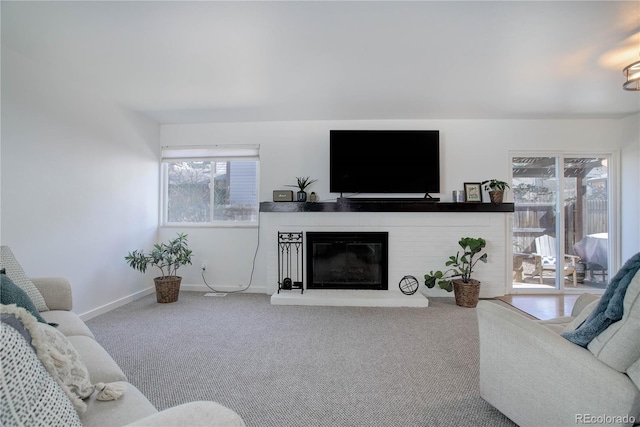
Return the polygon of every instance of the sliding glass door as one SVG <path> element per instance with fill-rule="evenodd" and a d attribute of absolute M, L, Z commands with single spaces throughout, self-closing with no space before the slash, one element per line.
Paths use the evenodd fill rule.
<path fill-rule="evenodd" d="M 515 207 L 513 227 L 513 292 L 534 291 L 564 292 L 568 290 L 596 292 L 604 288 L 608 280 L 608 270 L 610 254 L 609 223 L 609 156 L 529 156 L 512 154 L 512 188 Z"/>

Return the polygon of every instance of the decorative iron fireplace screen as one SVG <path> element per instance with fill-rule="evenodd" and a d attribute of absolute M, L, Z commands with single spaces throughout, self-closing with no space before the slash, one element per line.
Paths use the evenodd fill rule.
<path fill-rule="evenodd" d="M 307 232 L 307 289 L 365 289 L 388 290 L 388 233 L 384 232 Z"/>

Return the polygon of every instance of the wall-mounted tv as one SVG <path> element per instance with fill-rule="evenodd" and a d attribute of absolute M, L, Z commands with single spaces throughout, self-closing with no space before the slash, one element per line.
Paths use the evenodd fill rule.
<path fill-rule="evenodd" d="M 330 130 L 330 192 L 339 193 L 440 193 L 439 138 L 439 130 Z"/>

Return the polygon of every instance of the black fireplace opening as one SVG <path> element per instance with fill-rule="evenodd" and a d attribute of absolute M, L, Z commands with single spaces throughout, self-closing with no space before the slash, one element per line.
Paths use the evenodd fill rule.
<path fill-rule="evenodd" d="M 307 258 L 307 289 L 351 289 L 374 290 L 388 290 L 388 232 L 306 232 Z"/>

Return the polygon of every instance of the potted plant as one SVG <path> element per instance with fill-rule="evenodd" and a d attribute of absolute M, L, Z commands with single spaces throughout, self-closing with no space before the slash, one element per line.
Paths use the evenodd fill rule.
<path fill-rule="evenodd" d="M 429 288 L 433 288 L 437 283 L 440 288 L 449 292 L 454 291 L 456 304 L 463 307 L 476 307 L 479 298 L 480 282 L 471 277 L 475 266 L 480 261 L 487 263 L 487 253 L 480 255 L 480 253 L 486 246 L 486 239 L 478 238 L 463 237 L 458 243 L 464 252 L 461 256 L 459 250 L 455 256 L 450 256 L 445 265 L 450 268 L 445 271 L 432 271 L 424 276 L 425 280 L 425 285 Z"/>
<path fill-rule="evenodd" d="M 299 189 L 296 195 L 296 200 L 299 202 L 305 202 L 307 199 L 307 194 L 305 191 L 306 188 L 318 180 L 316 179 L 310 179 L 310 177 L 296 177 L 297 181 L 297 185 L 287 185 L 293 187 L 298 187 Z"/>
<path fill-rule="evenodd" d="M 129 253 L 125 258 L 129 266 L 143 273 L 146 272 L 147 266 L 153 266 L 160 269 L 161 276 L 154 278 L 156 290 L 157 303 L 168 303 L 177 301 L 182 278 L 176 275 L 178 268 L 183 265 L 191 264 L 192 250 L 188 249 L 187 235 L 179 232 L 177 237 L 167 243 L 155 244 L 153 249 L 147 254 L 140 250 L 135 250 Z"/>
<path fill-rule="evenodd" d="M 485 190 L 489 191 L 490 199 L 492 203 L 497 204 L 502 203 L 505 190 L 510 187 L 506 182 L 495 179 L 491 179 L 482 182 Z"/>

